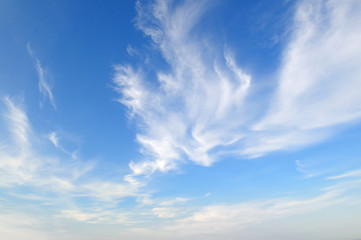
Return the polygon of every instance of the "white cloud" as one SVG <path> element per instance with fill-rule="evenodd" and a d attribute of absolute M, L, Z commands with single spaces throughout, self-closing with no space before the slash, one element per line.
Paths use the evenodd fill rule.
<path fill-rule="evenodd" d="M 44 99 L 47 98 L 52 106 L 54 107 L 52 108 L 56 108 L 55 102 L 52 91 L 52 88 L 48 81 L 47 76 L 46 70 L 43 68 L 41 63 L 38 58 L 36 58 L 32 49 L 31 48 L 29 42 L 27 45 L 27 49 L 29 54 L 34 60 L 36 69 L 38 74 L 39 80 L 38 86 L 39 88 L 40 93 L 42 94 Z"/>
<path fill-rule="evenodd" d="M 333 1 L 304 1 L 299 4 L 292 37 L 284 53 L 284 62 L 280 68 L 279 84 L 265 116 L 258 123 L 254 119 L 258 113 L 251 113 L 252 105 L 248 97 L 252 92 L 252 77 L 238 66 L 230 49 L 224 49 L 222 59 L 200 34 L 194 37 L 196 25 L 205 8 L 205 1 L 177 3 L 171 7 L 167 1 L 159 1 L 148 10 L 138 5 L 137 26 L 151 38 L 169 64 L 170 70 L 156 70 L 157 82 L 148 81 L 145 71 L 128 66 L 116 66 L 114 81 L 118 92 L 122 94 L 120 102 L 128 107 L 132 116 L 139 120 L 140 130 L 137 139 L 145 156 L 145 161 L 130 163 L 131 174 L 126 175 L 122 181 L 82 178 L 95 167 L 94 163 L 77 162 L 44 154 L 31 145 L 39 134 L 32 130 L 25 111 L 9 98 L 4 99 L 7 109 L 6 120 L 15 142 L 0 146 L 0 187 L 24 186 L 37 188 L 29 194 L 8 193 L 9 196 L 35 201 L 53 201 L 42 194 L 51 192 L 64 197 L 73 206 L 60 211 L 59 218 L 67 218 L 86 223 L 111 223 L 132 224 L 129 211 L 126 215 L 116 208 L 120 200 L 129 197 L 138 197 L 142 206 L 135 210 L 138 219 L 143 219 L 152 225 L 153 216 L 169 221 L 167 226 L 160 229 L 183 234 L 221 233 L 254 225 L 278 218 L 322 208 L 345 200 L 342 193 L 351 189 L 360 189 L 360 179 L 339 183 L 325 189 L 325 193 L 306 199 L 278 199 L 208 205 L 196 209 L 183 206 L 189 199 L 185 198 L 165 199 L 152 199 L 150 195 L 139 192 L 144 185 L 137 175 L 148 175 L 158 171 L 165 172 L 176 168 L 187 159 L 197 164 L 208 166 L 217 161 L 219 155 L 232 153 L 238 156 L 258 156 L 272 151 L 307 145 L 328 137 L 333 131 L 329 127 L 358 120 L 360 116 L 360 98 L 357 92 L 360 81 L 360 54 L 359 39 L 360 19 L 352 12 L 360 8 L 356 1 L 339 2 Z M 40 62 L 35 58 L 39 79 L 39 89 L 55 108 L 53 96 Z M 36 227 L 37 221 L 20 216 L 0 215 L 0 222 L 5 223 L 10 219 L 16 224 Z M 75 206 L 77 197 L 85 197 L 96 206 L 90 210 Z M 358 169 L 327 179 L 343 179 L 361 176 Z M 52 131 L 47 137 L 55 146 L 60 149 L 58 133 Z M 298 162 L 299 171 L 304 171 L 302 163 Z M 19 229 L 13 228 L 11 235 Z M 134 54 L 129 47 L 129 55 Z M 29 47 L 29 54 L 34 55 Z"/>
<path fill-rule="evenodd" d="M 42 137 L 33 130 L 23 109 L 7 96 L 4 100 L 7 109 L 6 114 L 4 114 L 8 129 L 15 141 L 0 145 L 0 187 L 12 187 L 21 186 L 28 187 L 35 192 L 30 191 L 28 195 L 21 194 L 21 196 L 16 192 L 8 192 L 13 196 L 20 196 L 19 198 L 46 199 L 49 194 L 56 194 L 69 199 L 76 196 L 85 196 L 95 201 L 117 201 L 122 198 L 129 196 L 136 196 L 141 185 L 137 180 L 130 181 L 130 176 L 123 182 L 105 180 L 94 180 L 89 178 L 78 180 L 84 176 L 95 167 L 94 162 L 88 162 L 76 161 L 69 157 L 69 159 L 63 157 L 55 151 L 50 155 L 40 152 L 38 147 L 33 145 L 37 143 L 41 143 Z M 62 146 L 58 145 L 58 140 L 54 132 L 47 137 L 63 152 Z M 34 143 L 31 146 L 30 142 Z"/>
<path fill-rule="evenodd" d="M 156 206 L 151 209 L 154 215 L 155 215 L 160 218 L 178 218 L 185 215 L 187 211 L 187 207 L 182 206 L 180 206 L 185 204 L 185 203 L 190 200 L 186 198 L 181 198 L 177 197 L 177 198 L 170 200 L 163 201 L 157 200 L 153 202 Z"/>
<path fill-rule="evenodd" d="M 326 174 L 332 170 L 326 168 L 329 168 L 329 166 L 323 166 L 325 165 L 320 166 L 321 164 L 321 162 L 316 160 L 317 159 L 309 159 L 305 160 L 297 160 L 295 161 L 296 169 L 299 172 L 304 176 L 301 177 L 306 178 L 310 178 L 315 177 Z"/>
<path fill-rule="evenodd" d="M 60 140 L 61 138 L 58 132 L 54 131 L 53 131 L 46 135 L 45 134 L 45 138 L 47 138 L 54 146 L 56 148 L 60 150 L 70 156 L 71 158 L 76 160 L 78 157 L 78 152 L 77 150 L 71 151 L 68 150 L 63 147 L 64 146 L 60 144 Z"/>
<path fill-rule="evenodd" d="M 217 204 L 205 206 L 195 211 L 188 216 L 176 220 L 174 225 L 169 225 L 164 228 L 169 231 L 176 232 L 182 235 L 207 234 L 214 234 L 218 233 L 223 234 L 229 232 L 239 231 L 252 226 L 293 215 L 302 214 L 308 212 L 317 211 L 324 208 L 330 207 L 338 203 L 349 204 L 353 201 L 344 196 L 345 192 L 352 191 L 359 188 L 361 183 L 359 178 L 353 181 L 341 182 L 324 189 L 324 193 L 317 196 L 306 199 L 293 199 L 289 198 L 252 201 L 230 204 Z"/>
<path fill-rule="evenodd" d="M 144 7 L 138 2 L 137 27 L 149 36 L 168 64 L 170 68 L 154 69 L 157 82 L 151 81 L 143 69 L 122 65 L 116 66 L 114 81 L 117 90 L 122 96 L 119 101 L 129 107 L 131 116 L 135 116 L 139 124 L 137 139 L 142 148 L 141 152 L 146 156 L 143 161 L 130 163 L 130 167 L 135 175 L 150 174 L 156 171 L 165 172 L 176 168 L 187 159 L 197 164 L 208 166 L 217 161 L 220 155 L 231 154 L 241 157 L 257 157 L 273 151 L 298 148 L 319 142 L 330 136 L 336 131 L 338 125 L 357 121 L 361 118 L 361 98 L 358 90 L 361 83 L 361 72 L 359 66 L 361 62 L 360 32 L 361 22 L 358 13 L 361 7 L 359 1 L 319 1 L 300 1 L 297 6 L 295 18 L 290 27 L 292 33 L 289 42 L 283 52 L 283 61 L 278 70 L 278 86 L 274 89 L 267 89 L 274 92 L 267 105 L 259 106 L 252 100 L 260 97 L 256 90 L 252 90 L 251 76 L 238 66 L 230 48 L 224 50 L 223 59 L 218 56 L 219 48 L 210 44 L 206 37 L 197 31 L 197 23 L 206 10 L 205 1 L 186 1 L 173 4 L 161 0 Z"/>
<path fill-rule="evenodd" d="M 0 147 L 0 186 L 9 186 L 13 184 L 21 184 L 30 179 L 34 171 L 38 168 L 39 164 L 38 160 L 28 161 L 30 154 L 31 145 L 29 140 L 31 133 L 31 129 L 26 115 L 8 96 L 3 99 L 7 109 L 4 114 L 5 118 L 5 122 L 11 135 L 13 142 L 10 141 Z"/>
<path fill-rule="evenodd" d="M 134 55 L 138 54 L 137 50 L 132 47 L 132 46 L 128 44 L 126 50 L 129 56 L 136 56 Z"/>
<path fill-rule="evenodd" d="M 28 147 L 29 143 L 28 137 L 29 139 L 30 130 L 27 116 L 26 115 L 21 109 L 17 107 L 9 97 L 4 97 L 4 101 L 8 109 L 8 110 L 5 116 L 6 116 L 8 125 L 13 137 L 22 149 Z"/>
<path fill-rule="evenodd" d="M 357 88 L 361 83 L 361 72 L 359 66 L 361 62 L 361 48 L 359 43 L 361 39 L 361 34 L 359 30 L 361 26 L 361 20 L 359 16 L 361 5 L 359 1 L 301 1 L 298 5 L 293 25 L 292 24 L 293 33 L 290 41 L 284 52 L 283 63 L 280 69 L 278 86 L 271 102 L 271 106 L 267 114 L 261 121 L 254 125 L 254 129 L 266 132 L 251 140 L 254 149 L 248 149 L 248 153 L 260 153 L 297 146 L 308 145 L 326 138 L 333 132 L 330 128 L 340 124 L 353 122 L 361 118 L 361 96 Z M 262 145 L 276 139 L 277 143 L 268 148 L 263 148 Z"/>
<path fill-rule="evenodd" d="M 0 214 L 0 231 L 3 239 L 9 240 L 12 239 L 18 239 L 23 240 L 27 239 L 32 240 L 38 240 L 36 239 L 44 240 L 49 239 L 50 236 L 39 229 L 39 226 L 41 226 L 41 222 L 33 217 L 34 216 L 29 216 L 25 214 L 16 212 L 12 211 L 14 212 L 9 213 L 5 213 Z"/>
<path fill-rule="evenodd" d="M 191 238 L 216 239 L 220 236 L 224 237 L 229 235 L 232 239 L 239 239 L 239 237 L 245 237 L 253 231 L 258 231 L 268 224 L 272 224 L 280 220 L 282 225 L 278 224 L 277 234 L 286 221 L 304 236 L 308 235 L 302 232 L 303 228 L 297 225 L 300 219 L 305 218 L 305 222 L 309 222 L 310 216 L 319 216 L 313 221 L 319 223 L 318 227 L 324 228 L 330 221 L 329 216 L 333 217 L 331 222 L 336 221 L 341 216 L 337 214 L 337 210 L 354 209 L 360 209 L 360 198 L 358 190 L 361 185 L 361 179 L 358 175 L 356 179 L 337 181 L 331 185 L 320 190 L 318 194 L 300 197 L 291 197 L 233 202 L 228 202 L 213 204 L 205 204 L 177 205 L 186 203 L 182 201 L 178 202 L 176 198 L 172 200 L 163 201 L 158 199 L 151 199 L 148 195 L 139 200 L 146 205 L 152 206 L 149 213 L 148 208 L 142 209 L 141 214 L 144 216 L 151 214 L 155 215 L 160 223 L 159 225 L 155 224 L 156 220 L 150 227 L 138 225 L 134 225 L 132 229 L 139 235 L 140 233 L 149 234 L 153 236 L 162 236 L 162 238 L 181 239 Z M 268 234 L 260 234 L 260 236 L 251 239 L 263 239 Z M 321 233 L 320 239 L 329 239 L 325 233 Z M 356 218 L 350 220 L 351 224 L 357 222 L 357 214 L 355 214 Z M 171 202 L 171 205 L 162 205 L 162 203 Z M 291 232 L 290 236 L 295 235 L 295 232 Z M 335 231 L 340 231 L 337 227 Z M 311 236 L 315 236 L 313 231 Z"/>
<path fill-rule="evenodd" d="M 48 134 L 47 137 L 49 140 L 50 141 L 52 142 L 55 147 L 58 147 L 59 145 L 58 140 L 59 142 L 59 139 L 56 132 L 52 132 Z"/>
<path fill-rule="evenodd" d="M 242 138 L 243 119 L 243 102 L 250 86 L 251 77 L 238 67 L 229 50 L 225 51 L 223 60 L 218 60 L 209 61 L 209 55 L 201 53 L 204 48 L 200 42 L 193 39 L 190 34 L 201 14 L 205 9 L 203 1 L 192 2 L 188 0 L 174 8 L 169 7 L 166 2 L 160 1 L 150 7 L 152 12 L 147 11 L 138 4 L 138 11 L 137 26 L 146 34 L 150 36 L 172 68 L 172 72 L 156 72 L 158 83 L 153 84 L 147 81 L 141 69 L 136 70 L 129 66 L 117 66 L 114 81 L 116 85 L 116 90 L 122 94 L 120 102 L 129 107 L 132 115 L 141 118 L 140 126 L 144 131 L 137 135 L 137 141 L 141 144 L 143 153 L 151 158 L 139 163 L 132 162 L 130 166 L 135 174 L 149 174 L 155 171 L 168 171 L 176 168 L 179 163 L 183 161 L 185 156 L 195 163 L 208 166 L 216 160 L 216 156 L 207 153 L 215 147 L 231 145 Z"/>
<path fill-rule="evenodd" d="M 161 206 L 171 206 L 179 204 L 182 204 L 188 201 L 190 199 L 186 198 L 182 198 L 178 197 L 176 198 L 171 200 L 159 202 L 160 203 L 157 205 Z"/>
<path fill-rule="evenodd" d="M 72 219 L 81 222 L 91 223 L 95 224 L 99 223 L 104 224 L 117 224 L 130 225 L 132 222 L 132 220 L 127 218 L 126 214 L 113 210 L 102 210 L 87 212 L 79 210 L 75 209 L 77 210 L 62 210 L 60 215 L 59 216 L 59 217 Z"/>
<path fill-rule="evenodd" d="M 143 194 L 137 198 L 138 206 L 143 209 L 143 215 L 153 215 L 158 218 L 165 219 L 169 219 L 171 218 L 176 219 L 186 215 L 188 207 L 184 205 L 191 199 L 187 198 L 178 197 L 171 199 L 152 198 L 150 194 Z"/>
<path fill-rule="evenodd" d="M 157 208 L 153 208 L 152 210 L 155 215 L 160 218 L 174 218 L 176 215 L 173 208 L 161 207 L 155 207 Z"/>
<path fill-rule="evenodd" d="M 356 169 L 358 170 L 353 170 L 339 175 L 333 176 L 328 177 L 327 179 L 337 179 L 346 178 L 357 177 L 361 176 L 361 169 Z"/>
<path fill-rule="evenodd" d="M 74 194 L 77 196 L 87 196 L 95 198 L 102 201 L 108 201 L 112 202 L 125 197 L 133 196 L 137 196 L 139 189 L 137 185 L 107 181 L 89 181 L 88 183 L 84 184 L 78 186 L 77 190 Z"/>

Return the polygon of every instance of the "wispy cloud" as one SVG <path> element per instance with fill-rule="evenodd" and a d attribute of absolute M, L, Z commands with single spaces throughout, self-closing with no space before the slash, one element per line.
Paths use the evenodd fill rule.
<path fill-rule="evenodd" d="M 178 198 L 171 200 L 163 201 L 146 197 L 143 199 L 144 204 L 152 208 L 142 208 L 142 216 L 153 215 L 162 223 L 158 226 L 152 225 L 152 228 L 142 227 L 136 224 L 131 227 L 139 236 L 140 233 L 149 234 L 165 238 L 180 239 L 200 237 L 205 238 L 230 234 L 235 240 L 241 236 L 247 236 L 247 231 L 252 228 L 257 230 L 263 224 L 267 224 L 285 218 L 289 221 L 305 214 L 318 214 L 325 210 L 343 207 L 352 207 L 355 203 L 359 203 L 359 195 L 358 190 L 361 185 L 361 178 L 358 176 L 352 179 L 337 181 L 327 187 L 317 190 L 317 194 L 301 197 L 292 196 L 281 198 L 251 200 L 247 201 L 227 202 L 212 204 L 201 204 L 193 202 L 190 204 Z M 168 202 L 172 204 L 162 205 L 162 202 Z M 316 221 L 320 221 L 318 217 Z"/>
<path fill-rule="evenodd" d="M 176 198 L 171 200 L 165 201 L 161 201 L 157 200 L 155 203 L 156 207 L 155 205 L 151 210 L 153 214 L 159 218 L 178 218 L 185 215 L 187 211 L 187 207 L 182 205 L 187 203 L 190 199 L 184 198 Z"/>
<path fill-rule="evenodd" d="M 137 27 L 152 39 L 152 44 L 164 57 L 167 65 L 148 74 L 149 69 L 127 65 L 115 66 L 114 87 L 121 95 L 119 101 L 129 108 L 129 113 L 139 124 L 139 131 L 136 137 L 145 158 L 138 162 L 130 162 L 129 174 L 109 179 L 94 176 L 95 163 L 56 154 L 59 150 L 64 152 L 58 132 L 52 131 L 48 134 L 36 133 L 21 105 L 8 97 L 3 99 L 6 106 L 5 121 L 14 142 L 6 141 L 0 147 L 0 187 L 9 189 L 2 201 L 8 201 L 7 197 L 31 201 L 47 202 L 57 201 L 56 216 L 60 219 L 70 219 L 84 223 L 98 223 L 130 225 L 136 230 L 152 231 L 147 227 L 157 221 L 167 223 L 157 228 L 169 238 L 169 232 L 181 235 L 208 233 L 223 233 L 231 230 L 240 229 L 299 213 L 316 210 L 341 202 L 347 202 L 345 192 L 360 188 L 361 182 L 359 169 L 327 178 L 335 180 L 335 184 L 324 189 L 313 197 L 255 200 L 229 203 L 203 204 L 204 199 L 211 201 L 213 194 L 207 193 L 200 201 L 199 207 L 190 207 L 191 198 L 186 197 L 170 198 L 155 198 L 144 189 L 146 185 L 140 175 L 150 175 L 157 171 L 165 172 L 173 170 L 186 161 L 209 167 L 222 156 L 233 154 L 240 158 L 260 156 L 269 152 L 303 146 L 323 140 L 335 132 L 338 125 L 358 121 L 360 117 L 361 98 L 357 91 L 360 84 L 360 35 L 361 23 L 355 9 L 360 9 L 360 3 L 350 0 L 341 4 L 335 1 L 301 1 L 298 5 L 289 43 L 283 53 L 283 61 L 278 70 L 278 81 L 276 87 L 267 90 L 274 91 L 267 105 L 258 106 L 254 100 L 260 96 L 251 75 L 238 65 L 231 47 L 212 45 L 206 36 L 197 31 L 198 23 L 207 8 L 206 1 L 190 1 L 178 2 L 158 1 L 147 6 L 137 3 Z M 39 91 L 55 107 L 54 98 L 44 69 L 28 45 L 29 54 L 33 57 L 39 76 Z M 0 215 L 0 223 L 13 221 L 12 225 L 26 225 L 27 218 L 20 216 Z M 55 147 L 50 155 L 35 145 L 44 140 L 44 135 Z M 308 174 L 305 162 L 297 161 L 298 171 Z M 132 48 L 127 48 L 129 55 L 142 56 Z M 28 189 L 27 193 L 16 192 L 18 186 Z M 33 220 L 27 223 L 34 228 L 38 222 Z M 128 208 L 122 212 L 122 203 Z M 139 202 L 127 202 L 128 198 Z"/>
<path fill-rule="evenodd" d="M 230 51 L 226 50 L 221 59 L 210 58 L 201 43 L 192 38 L 190 34 L 205 8 L 203 1 L 181 3 L 175 8 L 171 8 L 168 3 L 160 1 L 150 6 L 150 12 L 138 4 L 138 12 L 137 25 L 143 32 L 151 37 L 171 67 L 171 72 L 156 71 L 158 83 L 150 83 L 141 69 L 135 69 L 130 66 L 115 66 L 116 73 L 114 79 L 116 90 L 122 94 L 121 102 L 130 108 L 131 114 L 140 117 L 143 131 L 137 135 L 137 140 L 142 146 L 142 152 L 152 158 L 143 162 L 129 164 L 135 174 L 148 174 L 158 170 L 165 171 L 176 168 L 177 164 L 183 161 L 185 156 L 195 163 L 202 165 L 209 165 L 216 161 L 216 155 L 207 153 L 216 147 L 231 145 L 243 138 L 244 111 L 243 106 L 244 100 L 250 87 L 251 77 L 238 67 Z"/>
<path fill-rule="evenodd" d="M 5 114 L 9 128 L 9 129 L 12 134 L 13 139 L 15 139 L 18 144 L 23 148 L 28 147 L 29 143 L 29 139 L 30 129 L 27 116 L 26 115 L 21 109 L 17 107 L 9 97 L 6 97 L 3 99 L 5 103 L 8 110 L 6 114 Z"/>
<path fill-rule="evenodd" d="M 182 218 L 176 219 L 174 226 L 168 226 L 165 228 L 171 231 L 176 231 L 183 235 L 204 234 L 225 233 L 231 231 L 237 231 L 272 220 L 282 218 L 307 212 L 315 211 L 332 206 L 339 203 L 346 204 L 352 204 L 352 200 L 344 194 L 349 191 L 354 191 L 361 186 L 360 177 L 350 181 L 340 182 L 323 189 L 323 193 L 313 197 L 301 199 L 290 198 L 278 199 L 259 200 L 232 204 L 217 204 L 205 206 L 193 212 L 189 216 Z"/>
<path fill-rule="evenodd" d="M 52 132 L 48 134 L 47 137 L 49 140 L 50 141 L 52 142 L 55 147 L 58 147 L 59 145 L 59 140 L 56 132 Z"/>
<path fill-rule="evenodd" d="M 78 158 L 77 154 L 78 154 L 77 150 L 74 150 L 70 151 L 64 147 L 61 143 L 61 137 L 59 133 L 55 131 L 51 131 L 51 132 L 45 135 L 45 138 L 49 140 L 54 146 L 56 148 L 60 150 L 70 156 L 71 158 L 76 159 Z"/>
<path fill-rule="evenodd" d="M 159 1 L 143 7 L 138 1 L 137 27 L 152 39 L 153 45 L 162 55 L 169 66 L 164 68 L 153 68 L 156 79 L 145 73 L 144 69 L 125 65 L 116 65 L 114 81 L 117 91 L 122 95 L 120 102 L 129 107 L 131 116 L 135 116 L 139 124 L 137 139 L 145 156 L 145 160 L 129 164 L 135 175 L 150 174 L 156 171 L 169 171 L 188 159 L 197 164 L 208 166 L 218 160 L 220 155 L 233 154 L 240 157 L 257 157 L 273 151 L 303 147 L 323 140 L 337 131 L 337 125 L 359 121 L 361 114 L 361 99 L 358 89 L 361 77 L 360 65 L 361 61 L 360 33 L 361 21 L 356 10 L 361 8 L 358 1 L 337 2 L 321 1 L 302 1 L 298 3 L 294 20 L 290 27 L 292 31 L 289 42 L 283 52 L 283 60 L 277 72 L 278 86 L 267 90 L 274 92 L 267 105 L 259 106 L 259 102 L 254 102 L 260 95 L 253 86 L 251 75 L 243 70 L 236 62 L 231 49 L 212 45 L 206 36 L 197 32 L 198 22 L 207 9 L 205 1 L 187 1 L 174 3 Z"/>
<path fill-rule="evenodd" d="M 171 199 L 156 199 L 151 197 L 150 195 L 145 194 L 139 197 L 138 197 L 137 201 L 139 205 L 139 207 L 143 208 L 144 213 L 142 214 L 149 215 L 153 215 L 159 218 L 165 218 L 163 219 L 172 218 L 178 218 L 185 215 L 187 207 L 183 206 L 192 199 L 186 198 L 178 197 Z"/>
<path fill-rule="evenodd" d="M 0 215 L 0 230 L 2 234 L 2 238 L 7 239 L 28 239 L 32 240 L 39 239 L 48 239 L 49 235 L 38 229 L 42 225 L 40 221 L 32 216 L 22 213 L 13 211 L 11 212 L 2 212 Z"/>
<path fill-rule="evenodd" d="M 96 164 L 92 161 L 85 161 L 81 159 L 75 159 L 65 154 L 54 131 L 46 140 L 43 134 L 36 131 L 32 126 L 26 113 L 21 106 L 23 102 L 18 102 L 7 96 L 3 102 L 6 108 L 3 115 L 6 128 L 9 132 L 2 132 L 0 144 L 0 185 L 2 196 L 2 203 L 0 207 L 0 231 L 4 239 L 33 239 L 40 239 L 54 239 L 54 230 L 63 232 L 69 219 L 84 224 L 120 224 L 128 226 L 136 223 L 134 215 L 130 210 L 124 211 L 117 204 L 129 197 L 135 198 L 139 196 L 142 186 L 140 182 L 131 178 L 122 180 L 121 176 L 114 178 L 101 176 L 96 178 Z M 64 232 L 63 238 L 72 239 L 82 239 L 78 237 L 69 236 Z M 57 148 L 45 149 L 49 145 L 48 138 Z M 9 134 L 15 141 L 6 141 Z"/>
<path fill-rule="evenodd" d="M 121 183 L 114 181 L 115 182 L 109 181 L 101 181 L 90 181 L 87 183 L 79 185 L 76 192 L 74 192 L 74 196 L 86 196 L 90 197 L 95 198 L 101 201 L 108 201 L 110 202 L 118 200 L 116 199 L 121 199 L 125 197 L 133 196 L 137 196 L 139 194 L 139 190 L 138 185 L 134 185 L 127 183 Z"/>
<path fill-rule="evenodd" d="M 129 225 L 132 223 L 132 219 L 128 219 L 127 214 L 122 213 L 113 209 L 113 210 L 104 211 L 100 210 L 96 211 L 88 212 L 77 210 L 62 210 L 60 215 L 58 216 L 64 218 L 68 218 L 81 222 L 91 223 L 112 224 L 120 224 Z"/>
<path fill-rule="evenodd" d="M 356 169 L 358 170 L 353 170 L 339 175 L 333 176 L 328 177 L 327 179 L 337 179 L 348 178 L 357 177 L 361 176 L 361 169 Z"/>
<path fill-rule="evenodd" d="M 360 58 L 361 48 L 358 43 L 361 38 L 361 34 L 358 30 L 361 26 L 361 21 L 358 14 L 361 7 L 360 2 L 356 1 L 339 2 L 335 1 L 299 1 L 292 29 L 294 29 L 289 43 L 284 52 L 283 63 L 280 69 L 279 82 L 267 114 L 261 121 L 254 125 L 253 129 L 263 131 L 258 137 L 251 139 L 253 147 L 246 152 L 257 154 L 291 147 L 311 144 L 327 137 L 334 132 L 333 128 L 340 124 L 353 122 L 361 118 L 361 98 L 357 89 L 361 83 Z"/>
<path fill-rule="evenodd" d="M 3 100 L 7 109 L 4 114 L 5 118 L 5 123 L 8 127 L 10 137 L 14 140 L 13 142 L 9 141 L 1 146 L 0 147 L 0 186 L 9 186 L 13 184 L 19 184 L 23 183 L 29 179 L 33 171 L 37 168 L 38 164 L 37 160 L 31 163 L 27 162 L 30 152 L 31 146 L 30 141 L 31 129 L 26 114 L 14 102 L 11 98 L 5 97 Z"/>
<path fill-rule="evenodd" d="M 30 188 L 28 197 L 34 198 L 41 188 L 43 195 L 39 194 L 38 198 L 42 199 L 54 193 L 68 199 L 81 196 L 86 197 L 95 201 L 106 201 L 111 202 L 129 196 L 137 196 L 140 185 L 138 181 L 123 181 L 123 182 L 90 178 L 80 179 L 89 172 L 94 169 L 95 165 L 92 161 L 82 161 L 71 158 L 67 158 L 55 151 L 50 155 L 38 150 L 38 146 L 32 146 L 36 143 L 41 143 L 42 135 L 33 130 L 26 114 L 24 110 L 9 97 L 5 97 L 4 102 L 7 109 L 4 114 L 8 129 L 15 141 L 0 145 L 0 187 L 13 187 L 15 192 L 8 192 L 13 196 L 17 196 L 16 186 L 22 186 Z M 49 138 L 56 147 L 59 144 L 55 134 L 49 134 Z M 26 197 L 22 194 L 22 198 Z"/>
<path fill-rule="evenodd" d="M 310 178 L 315 177 L 326 174 L 327 173 L 331 171 L 329 168 L 329 166 L 325 166 L 321 164 L 321 161 L 317 161 L 316 159 L 310 159 L 306 160 L 297 160 L 295 161 L 296 169 L 299 172 L 304 176 L 301 177 L 306 178 Z"/>
<path fill-rule="evenodd" d="M 36 69 L 38 74 L 39 80 L 38 85 L 40 93 L 42 94 L 44 99 L 48 99 L 50 103 L 53 107 L 55 109 L 56 107 L 55 102 L 52 91 L 52 88 L 48 81 L 47 76 L 46 70 L 42 67 L 42 65 L 40 61 L 35 55 L 33 51 L 30 46 L 30 43 L 27 44 L 27 49 L 29 54 L 33 60 L 34 60 Z"/>

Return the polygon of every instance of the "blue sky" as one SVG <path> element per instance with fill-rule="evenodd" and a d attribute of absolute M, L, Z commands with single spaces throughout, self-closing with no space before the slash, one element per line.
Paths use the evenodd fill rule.
<path fill-rule="evenodd" d="M 0 190 L 0 232 L 3 239 L 220 239 L 359 239 L 361 235 L 360 225 L 361 203 L 361 124 L 361 44 L 361 4 L 358 0 L 240 1 L 35 1 L 5 0 L 0 3 Z"/>

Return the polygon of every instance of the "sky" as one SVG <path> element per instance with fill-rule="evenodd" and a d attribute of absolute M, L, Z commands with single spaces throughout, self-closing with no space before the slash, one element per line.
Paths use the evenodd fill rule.
<path fill-rule="evenodd" d="M 0 234 L 4 240 L 43 240 L 188 239 L 277 239 L 360 240 L 361 235 L 361 2 L 357 0 L 260 0 L 138 1 L 2 0 L 0 7 Z"/>

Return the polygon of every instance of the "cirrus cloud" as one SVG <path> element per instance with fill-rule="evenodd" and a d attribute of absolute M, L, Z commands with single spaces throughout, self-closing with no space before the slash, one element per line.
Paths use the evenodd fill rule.
<path fill-rule="evenodd" d="M 361 73 L 359 66 L 361 62 L 360 32 L 361 22 L 358 13 L 361 7 L 359 1 L 318 1 L 301 1 L 297 4 L 295 16 L 290 27 L 292 29 L 289 40 L 282 53 L 282 62 L 276 71 L 277 85 L 266 90 L 273 93 L 269 95 L 267 105 L 257 106 L 254 100 L 262 96 L 253 85 L 251 74 L 246 72 L 238 65 L 230 47 L 223 50 L 223 57 L 218 56 L 219 46 L 211 44 L 206 35 L 194 34 L 200 20 L 206 9 L 204 1 L 175 3 L 159 1 L 145 6 L 137 3 L 138 16 L 135 25 L 152 40 L 152 46 L 161 54 L 169 67 L 163 68 L 152 68 L 153 74 L 148 74 L 145 68 L 126 65 L 116 65 L 114 78 L 115 88 L 121 95 L 120 102 L 130 109 L 130 115 L 136 118 L 139 125 L 139 131 L 136 138 L 145 157 L 143 161 L 129 163 L 135 175 L 148 175 L 158 171 L 164 172 L 178 168 L 179 164 L 189 160 L 194 163 L 205 166 L 211 165 L 222 156 L 232 154 L 241 158 L 258 157 L 274 151 L 304 147 L 321 141 L 331 136 L 338 131 L 338 126 L 358 121 L 361 116 L 361 98 L 359 92 Z"/>

